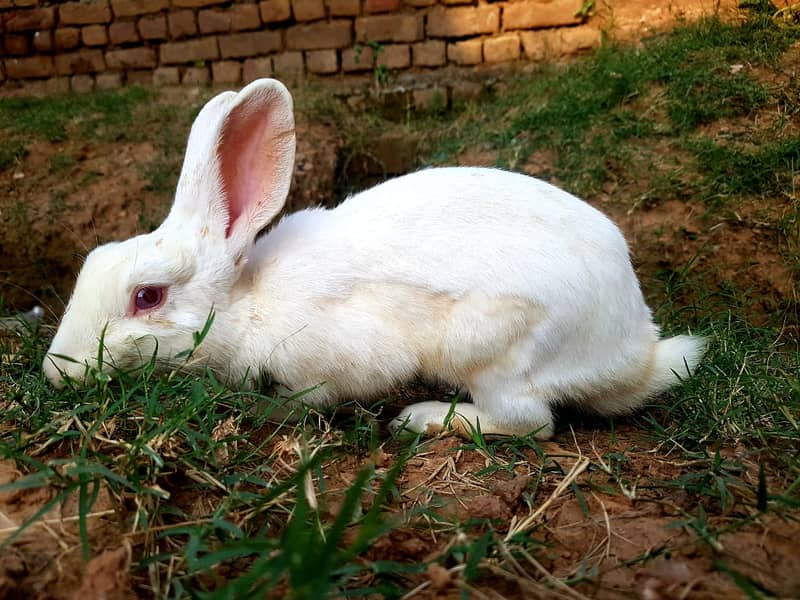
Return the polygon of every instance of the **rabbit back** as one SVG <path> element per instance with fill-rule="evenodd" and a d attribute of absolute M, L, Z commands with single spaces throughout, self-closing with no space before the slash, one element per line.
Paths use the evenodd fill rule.
<path fill-rule="evenodd" d="M 270 310 L 265 311 L 275 347 L 268 370 L 295 389 L 326 381 L 317 393 L 321 402 L 342 395 L 368 395 L 382 390 L 419 372 L 458 384 L 488 374 L 500 364 L 500 370 L 526 376 L 551 398 L 588 398 L 597 388 L 613 386 L 615 378 L 637 379 L 658 336 L 629 260 L 627 244 L 617 227 L 599 211 L 558 188 L 526 176 L 492 169 L 443 168 L 427 170 L 395 179 L 350 198 L 334 210 L 312 209 L 289 215 L 259 241 L 253 258 L 257 291 Z"/>

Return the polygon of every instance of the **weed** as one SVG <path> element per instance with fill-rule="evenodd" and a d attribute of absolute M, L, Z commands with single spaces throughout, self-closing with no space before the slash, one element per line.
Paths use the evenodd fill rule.
<path fill-rule="evenodd" d="M 49 168 L 52 173 L 57 173 L 70 168 L 76 164 L 76 161 L 74 157 L 68 154 L 57 153 L 50 158 L 49 164 Z"/>
<path fill-rule="evenodd" d="M 800 139 L 788 139 L 766 144 L 755 150 L 743 150 L 730 145 L 722 145 L 703 138 L 688 143 L 697 157 L 699 169 L 705 174 L 705 190 L 708 195 L 775 194 L 791 188 L 793 184 L 795 165 L 800 164 Z"/>
<path fill-rule="evenodd" d="M 48 213 L 49 219 L 58 219 L 67 209 L 67 193 L 62 190 L 54 190 L 51 194 L 50 204 Z"/>
<path fill-rule="evenodd" d="M 7 140 L 0 148 L 0 169 L 5 169 L 15 164 L 28 154 L 28 147 L 23 141 L 11 139 L 13 140 Z"/>

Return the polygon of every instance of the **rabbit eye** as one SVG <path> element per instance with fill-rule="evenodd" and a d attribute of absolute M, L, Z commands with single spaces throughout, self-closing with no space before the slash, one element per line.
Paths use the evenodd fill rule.
<path fill-rule="evenodd" d="M 159 286 L 143 286 L 136 289 L 133 297 L 134 313 L 141 311 L 147 311 L 156 308 L 162 304 L 166 295 L 166 288 Z"/>

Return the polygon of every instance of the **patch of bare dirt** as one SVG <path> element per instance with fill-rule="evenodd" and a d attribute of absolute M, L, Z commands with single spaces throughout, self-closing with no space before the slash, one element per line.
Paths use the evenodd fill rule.
<path fill-rule="evenodd" d="M 694 21 L 717 14 L 724 19 L 736 19 L 739 15 L 739 2 L 732 0 L 629 0 L 622 1 L 608 0 L 600 0 L 596 5 L 592 21 L 604 29 L 612 31 L 615 38 L 623 40 L 638 40 L 648 35 L 666 30 L 677 23 Z"/>
<path fill-rule="evenodd" d="M 98 244 L 123 239 L 152 230 L 167 213 L 173 197 L 147 189 L 150 182 L 145 174 L 146 168 L 161 159 L 157 150 L 149 143 L 111 143 L 92 141 L 69 141 L 54 143 L 37 141 L 30 144 L 28 154 L 20 163 L 0 171 L 0 291 L 8 307 L 27 309 L 36 303 L 45 306 L 52 321 L 60 316 L 84 256 Z M 287 211 L 317 205 L 329 204 L 333 199 L 339 140 L 333 128 L 298 117 L 296 162 L 291 191 L 286 206 Z"/>
<path fill-rule="evenodd" d="M 158 199 L 145 191 L 146 183 L 137 170 L 155 157 L 156 152 L 150 144 L 81 143 L 72 141 L 59 143 L 35 142 L 29 145 L 29 153 L 22 162 L 0 172 L 0 282 L 4 299 L 13 306 L 27 307 L 44 297 L 55 316 L 63 309 L 53 297 L 53 291 L 63 298 L 70 288 L 82 257 L 98 243 L 126 237 L 140 230 L 140 217 L 157 207 Z"/>
<path fill-rule="evenodd" d="M 84 564 L 79 530 L 77 498 L 74 494 L 62 502 L 57 502 L 20 535 L 19 530 L 27 520 L 43 509 L 57 497 L 57 490 L 47 487 L 39 487 L 0 493 L 0 541 L 5 541 L 9 536 L 17 535 L 16 540 L 0 554 L 0 599 L 23 598 L 40 599 L 107 598 L 117 600 L 136 597 L 129 583 L 130 553 L 118 521 L 117 502 L 105 487 L 100 490 L 97 499 L 87 517 L 87 530 L 90 555 L 94 557 L 89 563 Z M 11 461 L 0 461 L 0 485 L 13 483 L 22 476 Z"/>

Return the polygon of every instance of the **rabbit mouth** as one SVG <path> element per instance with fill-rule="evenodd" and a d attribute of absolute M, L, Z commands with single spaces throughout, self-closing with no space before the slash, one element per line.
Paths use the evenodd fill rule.
<path fill-rule="evenodd" d="M 55 353 L 48 353 L 44 359 L 43 368 L 45 376 L 54 388 L 58 389 L 62 389 L 68 384 L 77 385 L 80 387 L 91 385 L 95 380 L 94 372 L 97 369 L 92 366 L 88 360 L 84 361 L 79 361 L 63 355 Z"/>

